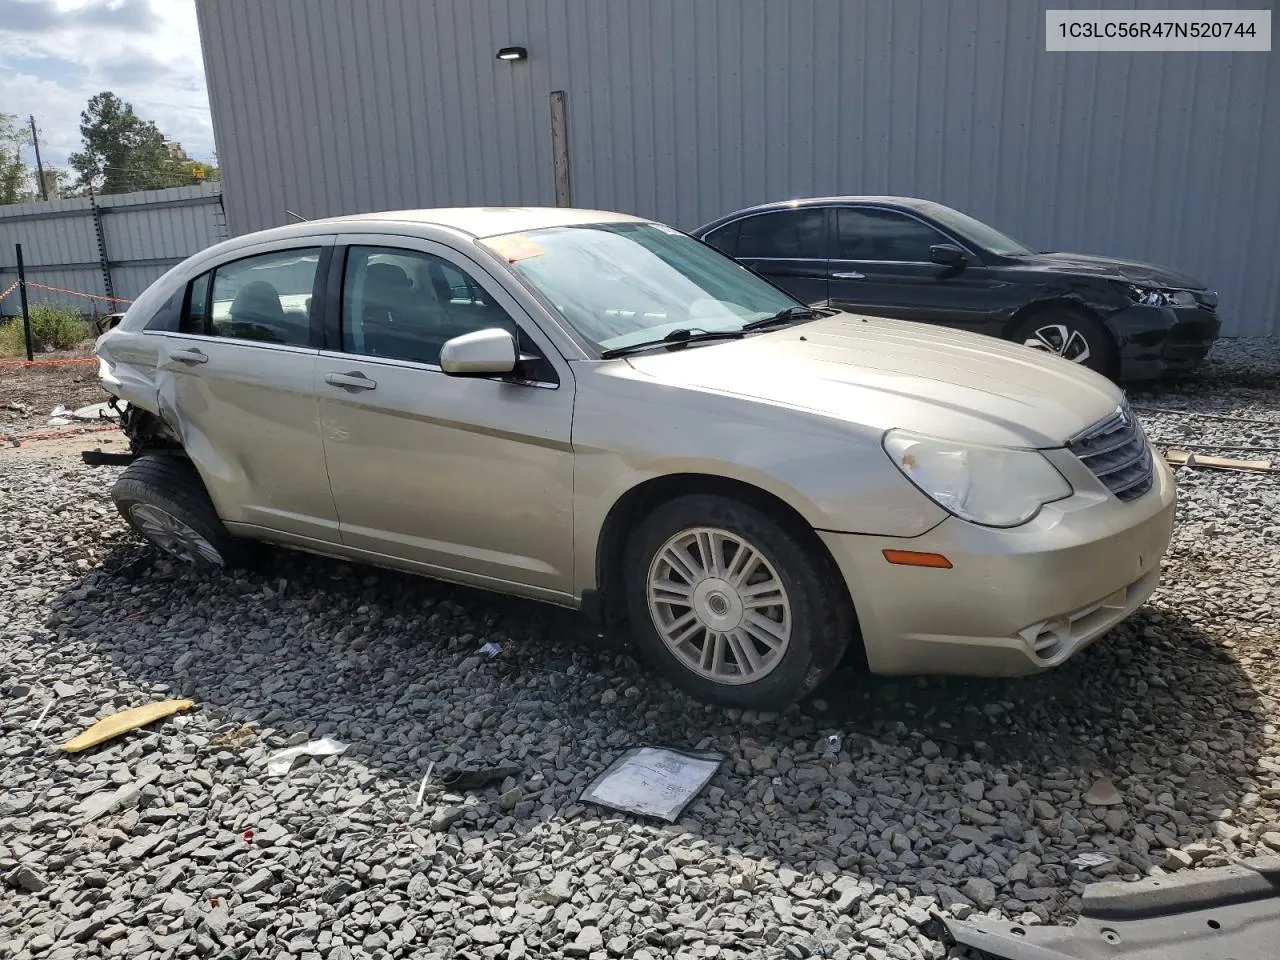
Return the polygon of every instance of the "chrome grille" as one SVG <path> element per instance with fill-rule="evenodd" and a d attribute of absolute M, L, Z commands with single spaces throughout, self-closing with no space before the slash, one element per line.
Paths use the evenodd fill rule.
<path fill-rule="evenodd" d="M 1139 498 L 1152 487 L 1154 470 L 1151 450 L 1141 426 L 1126 405 L 1122 405 L 1109 417 L 1089 428 L 1068 443 L 1068 447 L 1118 499 L 1128 502 Z"/>

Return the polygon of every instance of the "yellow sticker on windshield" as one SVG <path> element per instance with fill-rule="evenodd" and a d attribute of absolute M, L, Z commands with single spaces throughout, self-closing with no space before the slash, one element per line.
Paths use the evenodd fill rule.
<path fill-rule="evenodd" d="M 509 234 L 488 239 L 484 242 L 492 249 L 511 263 L 542 255 L 546 252 L 544 248 L 523 234 Z"/>

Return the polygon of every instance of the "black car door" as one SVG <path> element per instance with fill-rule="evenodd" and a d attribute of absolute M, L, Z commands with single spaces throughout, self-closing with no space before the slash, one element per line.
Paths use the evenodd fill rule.
<path fill-rule="evenodd" d="M 827 208 L 805 208 L 799 207 L 756 214 L 733 222 L 707 235 L 706 241 L 781 287 L 805 303 L 825 302 L 828 295 L 828 268 L 827 253 L 829 229 Z"/>
<path fill-rule="evenodd" d="M 835 210 L 835 228 L 829 264 L 829 295 L 832 306 L 848 311 L 965 328 L 978 332 L 999 334 L 1006 298 L 999 294 L 1007 284 L 971 250 L 965 250 L 965 263 L 956 266 L 932 262 L 930 248 L 942 244 L 958 245 L 954 239 L 924 221 L 901 211 L 872 207 L 842 207 Z"/>

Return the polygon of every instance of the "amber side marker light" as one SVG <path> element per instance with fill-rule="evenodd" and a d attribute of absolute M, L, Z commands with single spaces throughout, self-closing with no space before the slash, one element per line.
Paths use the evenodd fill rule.
<path fill-rule="evenodd" d="M 893 564 L 946 569 L 952 568 L 951 562 L 944 556 L 939 554 L 901 550 L 886 549 L 882 551 L 886 560 Z"/>

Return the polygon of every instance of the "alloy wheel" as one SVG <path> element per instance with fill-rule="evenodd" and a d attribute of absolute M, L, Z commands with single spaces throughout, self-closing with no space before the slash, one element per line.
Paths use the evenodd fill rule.
<path fill-rule="evenodd" d="M 141 533 L 154 545 L 171 556 L 196 565 L 221 567 L 225 564 L 222 556 L 213 544 L 184 521 L 153 504 L 135 504 L 130 508 L 129 515 Z"/>
<path fill-rule="evenodd" d="M 646 586 L 647 606 L 660 639 L 687 669 L 714 682 L 735 685 L 758 681 L 776 668 L 790 645 L 792 624 L 791 603 L 784 584 L 767 558 L 743 537 L 721 528 L 700 527 L 677 532 L 658 550 L 650 566 Z"/>
<path fill-rule="evenodd" d="M 1035 330 L 1032 335 L 1024 340 L 1025 346 L 1051 353 L 1073 362 L 1083 364 L 1091 358 L 1091 351 L 1088 340 L 1082 333 L 1064 324 L 1049 324 Z"/>

